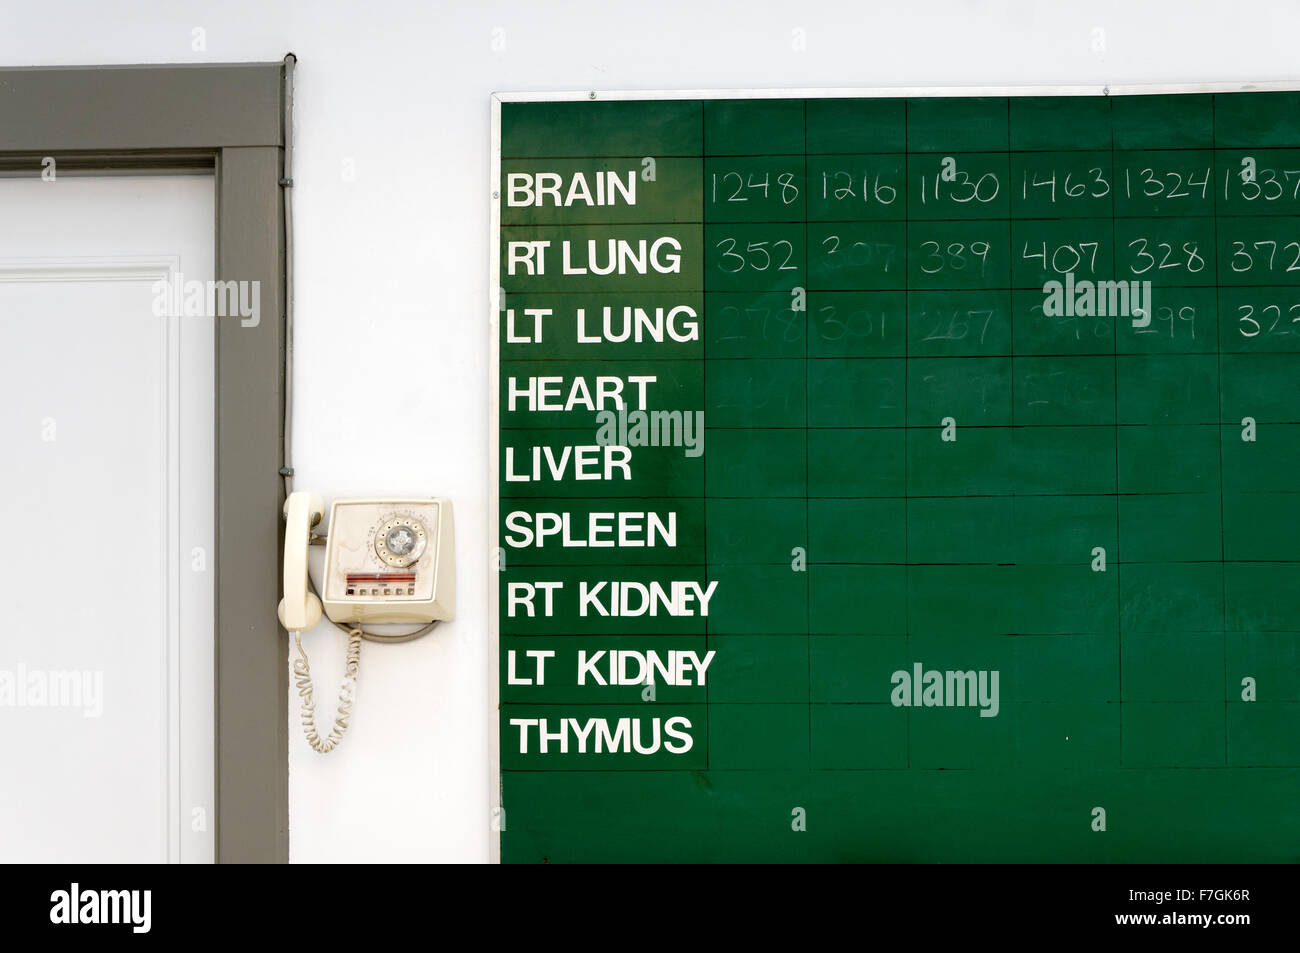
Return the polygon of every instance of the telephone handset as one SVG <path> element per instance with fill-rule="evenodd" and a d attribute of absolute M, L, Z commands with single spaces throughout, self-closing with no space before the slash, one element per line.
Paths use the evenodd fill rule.
<path fill-rule="evenodd" d="M 284 596 L 279 605 L 278 614 L 282 626 L 289 631 L 297 632 L 313 628 L 321 620 L 322 606 L 316 594 L 310 590 L 307 556 L 312 529 L 320 522 L 324 514 L 323 502 L 317 494 L 306 492 L 294 492 L 288 498 L 284 506 L 286 522 L 283 564 L 283 588 Z"/>
<path fill-rule="evenodd" d="M 324 517 L 324 505 L 318 494 L 302 491 L 290 494 L 284 506 L 286 524 L 283 569 L 283 596 L 278 613 L 282 626 L 293 633 L 299 654 L 293 665 L 297 688 L 303 700 L 302 722 L 310 745 L 323 754 L 335 748 L 347 727 L 355 691 L 361 640 L 396 642 L 416 638 L 454 615 L 454 531 L 451 501 L 441 498 L 386 500 L 336 500 L 331 506 L 327 536 L 312 532 Z M 335 623 L 348 623 L 349 639 L 346 667 L 334 726 L 327 738 L 321 739 L 315 728 L 313 691 L 308 661 L 299 634 L 321 622 L 322 613 Z M 323 538 L 326 545 L 323 585 L 314 592 L 308 566 L 308 547 Z M 364 623 L 425 623 L 418 631 L 396 634 L 367 631 L 360 626 Z"/>

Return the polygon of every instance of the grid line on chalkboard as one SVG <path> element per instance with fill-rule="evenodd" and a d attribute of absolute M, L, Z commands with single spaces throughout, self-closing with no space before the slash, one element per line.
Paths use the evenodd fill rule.
<path fill-rule="evenodd" d="M 1039 286 L 1011 284 L 1007 286 L 992 286 L 975 288 L 967 287 L 927 287 L 923 289 L 910 289 L 915 291 L 934 292 L 990 293 L 1008 290 L 1030 291 L 1039 290 Z M 1250 289 L 1266 289 L 1293 290 L 1300 287 L 1296 284 L 1262 283 L 1235 283 L 1225 287 L 1210 281 L 1202 284 L 1186 284 L 1177 288 L 1223 288 L 1227 290 Z M 814 292 L 849 292 L 862 293 L 901 292 L 909 290 L 905 284 L 894 287 L 880 287 L 867 289 L 851 287 L 820 287 L 809 289 Z M 537 297 L 582 294 L 590 292 L 528 290 L 528 297 Z M 685 295 L 729 294 L 735 292 L 698 289 L 680 289 L 674 293 Z M 1300 216 L 1277 216 L 1276 219 L 1293 218 L 1300 220 Z"/>
<path fill-rule="evenodd" d="M 894 156 L 912 155 L 941 156 L 957 151 L 984 155 L 1021 154 L 1051 154 L 1073 152 L 1089 153 L 1112 151 L 1107 149 L 1033 148 L 1018 148 L 1011 149 L 911 150 L 904 152 L 871 150 L 823 152 L 807 152 L 806 155 L 819 157 Z M 1217 152 L 1238 153 L 1253 147 L 1245 146 L 1215 146 L 1163 146 L 1156 148 L 1126 148 L 1112 150 L 1117 154 L 1133 154 L 1199 152 Z M 580 155 L 516 156 L 502 157 L 507 161 L 535 161 L 539 159 L 569 161 L 597 159 L 642 160 L 643 154 L 586 154 Z M 1253 151 L 1295 151 L 1300 149 L 1300 138 L 1291 144 L 1261 146 Z M 753 153 L 704 152 L 707 158 L 756 158 Z M 663 152 L 659 156 L 665 158 L 699 158 L 698 154 Z"/>
<path fill-rule="evenodd" d="M 1012 326 L 1008 341 L 1009 361 L 1010 365 L 1009 378 L 1010 405 L 1013 410 L 1016 406 L 1016 356 L 1014 343 L 1015 337 L 1015 324 L 1014 289 L 1007 289 L 1007 302 L 1009 322 Z M 1020 506 L 1017 489 L 1013 483 L 1011 493 L 1013 521 L 1018 525 L 1018 510 Z M 1011 102 L 1008 97 L 1006 105 L 1008 136 L 1008 150 L 1010 147 L 1011 111 Z M 1014 255 L 1014 239 L 1012 245 Z"/>
<path fill-rule="evenodd" d="M 708 508 L 707 467 L 701 473 L 703 496 L 702 510 L 704 523 L 706 565 L 705 570 L 706 586 L 709 580 L 708 553 L 708 529 L 707 512 Z M 701 365 L 701 387 L 703 394 L 707 396 L 707 348 L 708 334 L 702 334 L 701 351 L 705 358 Z M 706 715 L 705 764 L 705 770 L 709 769 L 712 744 L 712 723 Z M 705 153 L 706 149 L 707 126 L 704 111 L 701 107 L 700 116 L 701 153 Z M 709 651 L 709 620 L 706 615 L 703 623 L 705 644 L 705 651 Z M 707 216 L 705 193 L 701 187 L 701 221 Z M 703 185 L 706 162 L 705 154 L 700 155 L 701 185 Z M 706 713 L 711 687 L 706 685 L 705 691 Z M 701 319 L 705 311 L 701 309 Z"/>
<path fill-rule="evenodd" d="M 1119 492 L 1122 485 L 1120 477 L 1119 410 L 1120 405 L 1119 386 L 1119 321 L 1113 324 L 1113 377 L 1114 381 L 1113 398 L 1115 411 L 1113 444 L 1115 456 L 1114 476 L 1116 489 L 1115 510 L 1115 585 L 1119 597 L 1116 601 L 1116 636 L 1117 692 L 1120 703 L 1120 721 L 1119 752 L 1121 767 L 1124 760 L 1124 735 L 1125 725 L 1123 703 L 1124 694 L 1123 655 L 1123 601 L 1122 564 L 1123 554 L 1121 532 L 1122 519 Z M 1113 101 L 1107 101 L 1111 118 L 1110 145 L 1113 169 L 1115 151 L 1113 113 L 1114 109 Z M 1112 192 L 1111 211 L 1112 215 L 1111 234 L 1113 252 L 1118 249 L 1117 229 L 1114 217 L 1114 195 Z M 1147 302 L 1147 307 L 1152 308 L 1151 302 Z"/>
<path fill-rule="evenodd" d="M 614 227 L 658 225 L 697 226 L 765 224 L 794 225 L 874 225 L 891 224 L 900 225 L 910 222 L 922 224 L 937 224 L 945 222 L 977 223 L 982 222 L 1020 222 L 1093 221 L 1103 218 L 1119 221 L 1151 220 L 1155 221 L 1178 220 L 1209 220 L 1217 218 L 1252 218 L 1275 219 L 1300 218 L 1300 205 L 1296 205 L 1294 213 L 1242 211 L 1218 214 L 1193 212 L 1143 213 L 1118 213 L 1103 215 L 1079 215 L 1059 216 L 1037 215 L 995 215 L 953 219 L 934 218 L 908 219 L 887 217 L 869 218 L 826 218 L 806 215 L 798 219 L 789 219 L 771 222 L 756 222 L 746 219 L 707 218 L 703 219 L 678 219 L 668 222 L 648 220 L 628 220 L 606 225 L 599 223 L 567 223 L 563 225 L 548 223 L 520 223 L 501 226 L 503 230 L 534 230 L 540 228 L 592 229 Z"/>
<path fill-rule="evenodd" d="M 806 689 L 808 694 L 807 754 L 809 766 L 815 768 L 813 732 L 813 681 L 814 673 L 812 651 L 812 594 L 810 574 L 808 570 L 807 561 L 813 548 L 811 537 L 811 503 L 806 494 L 810 485 L 810 458 L 805 435 L 804 456 L 804 474 L 805 496 L 804 517 L 805 537 L 803 541 L 804 559 L 805 624 L 808 631 L 805 640 Z M 811 399 L 807 369 L 808 364 L 811 332 L 809 317 L 810 312 L 805 289 L 804 296 L 804 404 L 804 428 L 806 433 L 809 428 Z M 806 99 L 803 104 L 803 177 L 805 192 L 805 206 L 808 177 L 807 152 L 808 148 L 807 131 L 808 104 Z M 804 231 L 804 269 L 807 273 L 808 222 L 805 214 Z"/>
<path fill-rule="evenodd" d="M 906 420 L 906 401 L 910 386 L 910 336 L 906 327 L 907 317 L 911 312 L 911 294 L 908 268 L 904 265 L 903 273 L 905 293 L 903 349 L 904 353 L 904 378 L 903 397 L 905 409 L 904 420 Z M 906 462 L 910 453 L 910 434 L 904 431 L 903 505 L 904 509 L 904 551 L 905 563 L 910 563 L 910 504 L 909 467 Z M 904 594 L 905 646 L 906 655 L 909 660 L 913 657 L 911 613 L 911 567 L 904 567 Z M 910 769 L 912 744 L 911 733 L 911 711 L 909 707 L 904 713 L 904 724 L 906 751 L 906 766 Z M 905 99 L 903 106 L 904 154 L 910 155 L 908 135 L 908 103 Z M 910 206 L 911 188 L 904 188 L 904 222 L 910 222 Z"/>
<path fill-rule="evenodd" d="M 1003 430 L 1024 431 L 1070 429 L 1084 430 L 1102 428 L 1109 430 L 1112 425 L 1093 422 L 1078 423 L 1036 423 L 968 424 L 964 429 L 983 431 L 999 431 Z M 934 428 L 919 424 L 873 424 L 854 427 L 837 424 L 812 425 L 806 429 L 828 431 L 880 430 L 887 431 L 930 431 Z M 1202 421 L 1179 423 L 1122 422 L 1117 425 L 1120 429 L 1151 429 L 1156 430 L 1178 428 L 1228 426 L 1232 421 Z M 734 425 L 730 426 L 710 425 L 707 430 L 720 432 L 760 430 L 767 431 L 804 430 L 797 425 L 786 424 L 782 425 L 769 425 L 759 428 Z M 577 428 L 558 424 L 552 427 L 543 427 L 520 425 L 499 428 L 504 432 L 522 434 L 545 431 L 574 429 L 583 430 L 591 428 Z M 1269 418 L 1264 421 L 1272 426 L 1300 426 L 1300 420 L 1280 420 Z"/>
<path fill-rule="evenodd" d="M 1222 624 L 1223 646 L 1223 676 L 1221 682 L 1224 698 L 1223 726 L 1224 740 L 1224 764 L 1229 766 L 1229 742 L 1227 672 L 1228 632 L 1227 607 L 1227 569 L 1226 550 L 1227 530 L 1224 507 L 1225 487 L 1223 457 L 1223 431 L 1221 423 L 1219 436 L 1218 457 L 1220 491 L 1219 495 L 1221 586 L 1223 607 Z M 1223 367 L 1222 332 L 1216 340 L 1216 363 L 1218 382 L 1217 396 L 1219 421 L 1223 421 Z M 1216 250 L 1219 246 L 1219 206 L 1218 189 L 1214 189 L 1214 229 Z M 1212 130 L 1217 131 L 1217 97 L 1210 98 Z M 1222 318 L 1222 288 L 1216 281 L 1215 301 L 1217 314 Z"/>

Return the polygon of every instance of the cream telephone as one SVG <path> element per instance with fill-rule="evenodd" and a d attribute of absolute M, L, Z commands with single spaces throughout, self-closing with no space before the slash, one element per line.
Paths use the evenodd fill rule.
<path fill-rule="evenodd" d="M 331 505 L 327 535 L 313 531 L 324 517 L 324 505 L 318 494 L 302 491 L 290 494 L 284 508 L 286 523 L 283 570 L 283 598 L 279 606 L 280 623 L 294 635 L 299 655 L 293 665 L 296 686 L 303 701 L 302 721 L 309 745 L 322 754 L 334 749 L 346 730 L 355 693 L 361 639 L 394 643 L 415 638 L 454 616 L 454 534 L 451 502 L 441 498 L 386 500 L 337 500 Z M 346 666 L 335 724 L 328 737 L 322 739 L 315 728 L 314 699 L 308 660 L 301 644 L 301 632 L 318 624 L 323 614 L 333 622 L 347 625 L 349 636 Z M 326 546 L 322 587 L 313 588 L 308 565 L 308 548 L 323 541 Z M 423 623 L 417 631 L 394 634 L 366 631 L 363 623 Z"/>

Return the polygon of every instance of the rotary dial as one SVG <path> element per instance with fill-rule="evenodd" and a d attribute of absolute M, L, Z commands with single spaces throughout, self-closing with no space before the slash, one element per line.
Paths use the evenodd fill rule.
<path fill-rule="evenodd" d="M 375 551 L 381 562 L 393 567 L 407 567 L 419 560 L 425 549 L 427 542 L 427 531 L 422 521 L 412 516 L 404 514 L 394 514 L 386 519 L 376 531 L 374 545 Z"/>

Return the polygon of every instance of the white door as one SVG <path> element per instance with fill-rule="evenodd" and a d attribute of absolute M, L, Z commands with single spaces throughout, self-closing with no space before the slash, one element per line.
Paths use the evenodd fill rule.
<path fill-rule="evenodd" d="M 213 859 L 213 507 L 214 328 L 212 318 L 155 316 L 170 309 L 161 281 L 207 282 L 214 278 L 214 185 L 212 176 L 58 177 L 54 180 L 0 178 L 0 575 L 6 596 L 0 618 L 0 862 L 205 862 Z"/>

